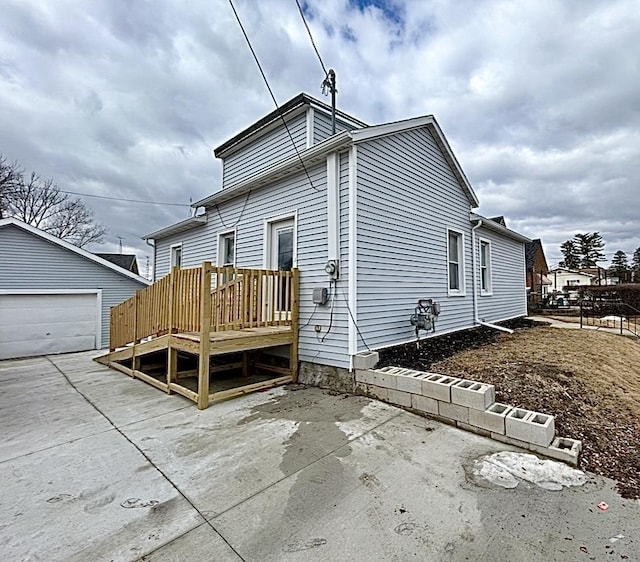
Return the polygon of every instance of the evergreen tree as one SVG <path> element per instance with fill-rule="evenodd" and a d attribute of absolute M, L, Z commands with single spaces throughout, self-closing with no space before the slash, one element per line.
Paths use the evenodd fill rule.
<path fill-rule="evenodd" d="M 605 257 L 603 252 L 604 248 L 604 243 L 601 236 L 597 231 L 593 233 L 579 234 L 575 235 L 574 240 L 580 256 L 580 268 L 588 268 L 597 267 L 597 261 L 602 261 Z"/>
<path fill-rule="evenodd" d="M 640 282 L 640 246 L 634 252 L 632 259 L 631 266 L 633 273 L 633 280 L 636 282 Z"/>
<path fill-rule="evenodd" d="M 625 283 L 629 275 L 630 270 L 626 253 L 620 250 L 618 250 L 614 255 L 612 261 L 610 269 L 610 273 L 618 278 L 618 283 Z"/>
<path fill-rule="evenodd" d="M 574 240 L 568 240 L 561 244 L 560 249 L 564 257 L 564 259 L 559 263 L 560 267 L 563 267 L 571 270 L 575 270 L 579 268 L 580 264 L 580 257 L 577 253 L 577 249 Z"/>

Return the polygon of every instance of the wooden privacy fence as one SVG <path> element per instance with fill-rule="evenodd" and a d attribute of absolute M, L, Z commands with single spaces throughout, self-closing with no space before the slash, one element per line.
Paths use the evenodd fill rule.
<path fill-rule="evenodd" d="M 190 269 L 174 269 L 166 276 L 149 287 L 136 292 L 135 296 L 111 309 L 110 326 L 110 350 L 153 336 L 158 336 L 170 333 L 201 332 L 203 313 L 203 287 L 210 287 L 210 309 L 208 317 L 211 331 L 287 325 L 292 325 L 293 303 L 297 298 L 299 270 L 285 271 L 213 267 L 206 261 L 201 267 Z"/>

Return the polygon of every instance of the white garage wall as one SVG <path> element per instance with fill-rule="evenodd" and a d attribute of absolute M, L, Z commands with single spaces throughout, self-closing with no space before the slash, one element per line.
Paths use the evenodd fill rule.
<path fill-rule="evenodd" d="M 14 226 L 9 225 L 0 229 L 0 290 L 5 293 L 14 291 L 29 292 L 64 290 L 71 292 L 82 290 L 102 290 L 101 329 L 101 347 L 108 347 L 109 339 L 109 320 L 110 308 L 131 297 L 139 289 L 143 289 L 145 285 L 102 265 Z"/>

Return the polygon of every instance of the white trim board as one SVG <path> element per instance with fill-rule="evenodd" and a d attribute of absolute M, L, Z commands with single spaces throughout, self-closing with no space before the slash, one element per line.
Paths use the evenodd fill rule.
<path fill-rule="evenodd" d="M 348 257 L 348 304 L 350 312 L 348 319 L 348 352 L 350 359 L 350 370 L 353 370 L 353 356 L 358 353 L 357 346 L 357 234 L 357 146 L 350 146 L 349 153 L 348 186 L 349 214 L 348 215 Z"/>

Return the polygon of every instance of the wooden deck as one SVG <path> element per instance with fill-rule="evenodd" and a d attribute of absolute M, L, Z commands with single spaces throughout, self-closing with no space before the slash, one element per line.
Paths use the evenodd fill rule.
<path fill-rule="evenodd" d="M 276 271 L 213 267 L 206 261 L 202 267 L 188 270 L 175 269 L 166 277 L 111 310 L 111 336 L 110 353 L 95 360 L 128 375 L 142 380 L 167 393 L 178 393 L 196 402 L 200 409 L 207 408 L 210 403 L 296 380 L 298 367 L 298 271 Z M 281 346 L 289 346 L 289 358 L 286 366 L 259 359 L 260 350 Z M 213 392 L 217 376 L 235 369 L 243 371 L 236 386 Z M 161 358 L 162 376 L 145 371 L 144 363 L 152 356 Z M 197 369 L 179 370 L 179 354 L 197 358 Z M 257 380 L 252 370 L 271 373 L 265 380 Z M 221 361 L 226 357 L 240 356 L 240 360 Z M 213 357 L 220 359 L 215 366 L 210 365 Z M 191 378 L 197 378 L 197 383 L 185 382 Z M 158 369 L 157 358 L 153 368 Z"/>

